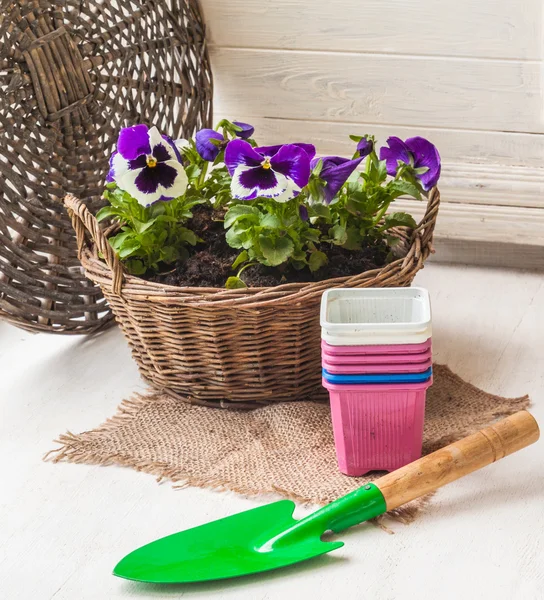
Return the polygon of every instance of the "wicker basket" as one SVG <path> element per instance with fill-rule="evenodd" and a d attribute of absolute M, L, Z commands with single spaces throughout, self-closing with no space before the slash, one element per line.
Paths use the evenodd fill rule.
<path fill-rule="evenodd" d="M 0 316 L 26 329 L 70 333 L 94 332 L 114 321 L 99 288 L 85 278 L 79 262 L 73 228 L 61 201 L 67 191 L 78 195 L 94 212 L 99 204 L 110 155 L 119 127 L 137 122 L 152 124 L 174 137 L 191 135 L 195 128 L 210 124 L 212 109 L 212 84 L 202 20 L 196 0 L 119 0 L 115 2 L 0 0 Z"/>
<path fill-rule="evenodd" d="M 435 187 L 430 194 L 426 213 L 416 230 L 396 230 L 406 255 L 381 269 L 350 277 L 344 277 L 312 283 L 293 283 L 270 288 L 251 288 L 244 290 L 166 286 L 126 274 L 93 215 L 81 201 L 70 195 L 64 198 L 76 232 L 80 259 L 89 278 L 100 286 L 128 340 L 142 376 L 156 388 L 168 391 L 183 400 L 200 405 L 245 408 L 277 401 L 300 400 L 321 392 L 319 305 L 322 291 L 332 287 L 408 286 L 432 250 L 431 243 L 440 200 L 440 193 Z"/>

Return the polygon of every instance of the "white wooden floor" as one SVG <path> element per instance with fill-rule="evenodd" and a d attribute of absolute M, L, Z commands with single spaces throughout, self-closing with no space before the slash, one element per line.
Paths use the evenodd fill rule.
<path fill-rule="evenodd" d="M 165 587 L 139 585 L 112 577 L 111 568 L 124 554 L 154 538 L 256 505 L 260 502 L 225 493 L 194 489 L 173 491 L 169 484 L 158 485 L 152 477 L 122 468 L 43 463 L 41 459 L 57 434 L 69 429 L 76 432 L 93 427 L 112 414 L 121 398 L 144 388 L 121 335 L 116 329 L 94 339 L 29 334 L 0 323 L 0 598 L 31 600 L 115 600 L 123 598 L 211 598 L 245 600 L 368 598 L 375 600 L 479 599 L 538 600 L 544 599 L 544 441 L 440 491 L 425 515 L 411 526 L 394 525 L 395 535 L 388 535 L 370 525 L 360 526 L 341 535 L 347 545 L 330 555 L 284 571 L 223 583 Z M 430 288 L 433 304 L 435 358 L 485 390 L 504 395 L 531 394 L 536 418 L 544 425 L 544 276 L 540 274 L 433 264 L 418 276 L 417 283 Z"/>

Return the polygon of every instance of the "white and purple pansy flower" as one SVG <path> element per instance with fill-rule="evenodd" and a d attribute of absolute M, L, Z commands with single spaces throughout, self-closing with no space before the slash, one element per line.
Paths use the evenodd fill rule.
<path fill-rule="evenodd" d="M 327 156 L 320 158 L 314 158 L 311 162 L 311 168 L 314 169 L 321 160 L 322 166 L 319 177 L 325 184 L 321 190 L 322 197 L 325 203 L 328 205 L 340 190 L 347 180 L 363 159 L 362 156 L 351 160 L 336 156 Z"/>
<path fill-rule="evenodd" d="M 260 197 L 273 198 L 280 202 L 288 201 L 298 191 L 308 183 L 310 172 L 310 160 L 305 150 L 298 145 L 290 144 L 274 147 L 253 148 L 249 143 L 243 140 L 232 140 L 227 146 L 225 152 L 225 163 L 232 178 L 231 191 L 236 199 L 250 200 Z"/>
<path fill-rule="evenodd" d="M 256 147 L 255 150 L 260 154 L 266 156 L 271 157 L 277 153 L 283 145 L 279 144 L 280 145 L 264 146 Z M 296 143 L 290 144 L 298 147 L 304 150 L 310 160 L 313 159 L 316 153 L 316 149 L 314 145 L 306 143 L 300 143 Z"/>
<path fill-rule="evenodd" d="M 441 171 L 441 160 L 437 148 L 430 142 L 424 138 L 420 137 L 409 138 L 404 142 L 400 138 L 392 136 L 388 138 L 387 142 L 388 146 L 380 148 L 380 160 L 385 160 L 388 174 L 394 177 L 397 173 L 399 162 L 411 165 L 416 171 L 416 175 L 425 191 L 428 191 L 436 185 L 439 179 Z M 417 169 L 420 169 L 425 172 L 417 173 Z"/>
<path fill-rule="evenodd" d="M 147 206 L 155 202 L 170 200 L 180 196 L 185 192 L 188 179 L 181 163 L 179 152 L 170 138 L 161 135 L 155 126 L 149 129 L 146 125 L 141 124 L 121 130 L 117 144 L 117 151 L 113 153 L 110 159 L 110 170 L 107 177 L 107 181 L 115 181 L 119 188 L 127 192 L 141 204 Z"/>

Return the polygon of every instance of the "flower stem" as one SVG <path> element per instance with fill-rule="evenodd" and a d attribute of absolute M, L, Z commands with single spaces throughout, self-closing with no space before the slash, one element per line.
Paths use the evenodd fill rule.
<path fill-rule="evenodd" d="M 208 162 L 206 161 L 202 166 L 198 181 L 198 189 L 202 188 L 204 183 L 207 170 L 208 166 Z"/>
<path fill-rule="evenodd" d="M 388 208 L 390 203 L 388 201 L 377 214 L 373 221 L 374 226 L 378 225 L 380 221 L 385 214 Z"/>
<path fill-rule="evenodd" d="M 254 261 L 252 262 L 250 262 L 241 267 L 237 274 L 238 279 L 239 278 L 243 271 L 249 267 L 253 266 L 259 263 L 256 262 Z"/>

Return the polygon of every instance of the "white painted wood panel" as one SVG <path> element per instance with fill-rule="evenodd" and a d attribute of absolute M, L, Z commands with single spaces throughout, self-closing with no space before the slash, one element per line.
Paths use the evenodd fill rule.
<path fill-rule="evenodd" d="M 265 50 L 215 47 L 211 53 L 215 79 L 215 106 L 218 113 L 242 115 L 246 118 L 257 117 L 274 117 L 354 123 L 361 122 L 412 126 L 540 133 L 544 133 L 542 90 L 543 66 L 536 61 L 470 60 L 465 59 L 294 51 Z"/>
<path fill-rule="evenodd" d="M 478 241 L 519 245 L 526 245 L 540 247 L 544 259 L 544 211 L 540 208 L 526 208 L 491 205 L 477 205 L 465 203 L 454 203 L 442 201 L 440 207 L 435 232 L 437 239 Z M 402 198 L 395 201 L 391 209 L 409 212 L 418 220 L 423 216 L 426 203 Z M 524 266 L 521 254 L 518 267 Z"/>
<path fill-rule="evenodd" d="M 217 116 L 250 121 L 257 127 L 259 139 L 269 144 L 305 140 L 314 142 L 321 154 L 351 155 L 353 147 L 348 134 L 373 133 L 383 143 L 389 135 L 426 137 L 437 145 L 444 161 L 441 187 L 443 203 L 437 230 L 439 239 L 498 242 L 542 248 L 544 208 L 544 3 L 540 0 L 494 0 L 443 2 L 432 0 L 316 0 L 310 4 L 296 0 L 277 0 L 273 3 L 203 0 L 216 83 L 215 106 Z"/>
<path fill-rule="evenodd" d="M 455 0 L 405 0 L 395 1 L 373 0 L 315 0 L 311 2 L 296 0 L 275 0 L 270 3 L 244 0 L 201 0 L 210 41 L 218 46 L 361 52 L 503 58 L 540 59 L 542 55 L 543 3 L 539 0 Z"/>

